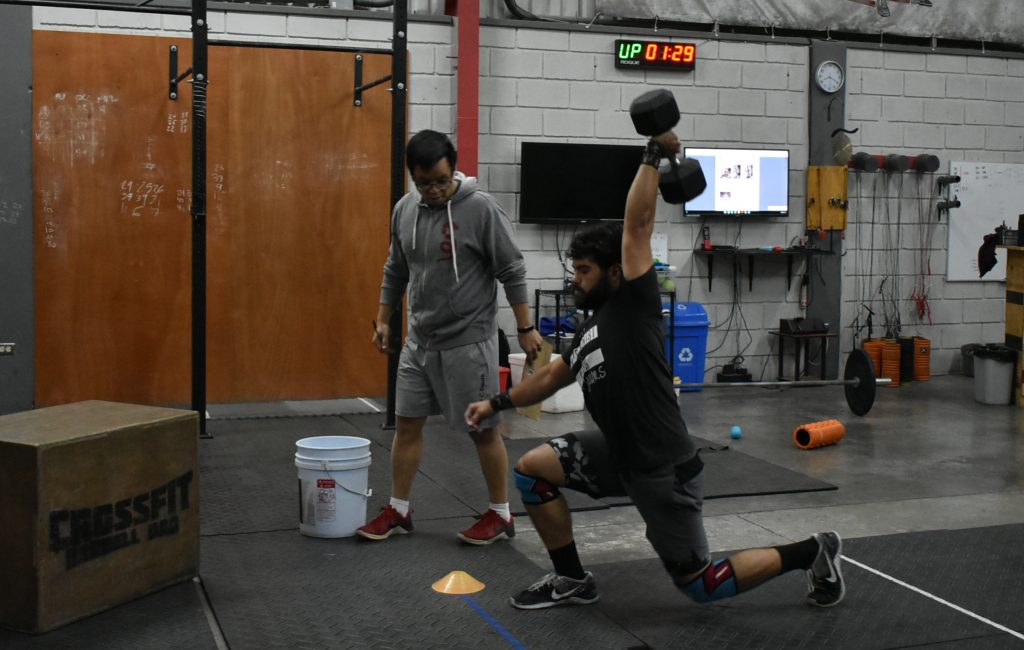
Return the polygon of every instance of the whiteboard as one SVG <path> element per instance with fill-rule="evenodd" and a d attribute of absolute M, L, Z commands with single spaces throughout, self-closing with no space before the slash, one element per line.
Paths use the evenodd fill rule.
<path fill-rule="evenodd" d="M 948 213 L 947 281 L 1004 281 L 1006 276 L 1006 250 L 996 250 L 997 264 L 983 277 L 979 277 L 977 254 L 985 235 L 994 232 L 996 227 L 1004 223 L 1016 231 L 1019 215 L 1024 213 L 1024 164 L 978 162 L 950 161 L 950 174 L 961 176 L 961 181 L 949 187 L 949 198 L 958 197 L 962 207 L 951 209 Z"/>

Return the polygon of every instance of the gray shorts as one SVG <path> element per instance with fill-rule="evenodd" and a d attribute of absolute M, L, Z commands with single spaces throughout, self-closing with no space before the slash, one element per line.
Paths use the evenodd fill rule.
<path fill-rule="evenodd" d="M 396 415 L 411 418 L 442 414 L 453 431 L 465 432 L 469 430 L 464 417 L 466 409 L 470 403 L 492 397 L 499 390 L 498 348 L 496 335 L 493 339 L 445 350 L 427 350 L 407 339 L 400 354 L 396 383 Z M 500 413 L 480 424 L 481 428 L 491 428 L 500 422 Z"/>
<path fill-rule="evenodd" d="M 677 466 L 667 465 L 649 470 L 618 471 L 610 460 L 604 435 L 599 431 L 581 431 L 560 436 L 548 441 L 558 455 L 567 480 L 567 487 L 587 494 L 594 498 L 629 495 L 647 526 L 646 535 L 671 576 L 686 576 L 701 570 L 709 561 L 709 548 L 703 523 L 702 507 L 704 484 L 702 464 L 698 456 Z"/>

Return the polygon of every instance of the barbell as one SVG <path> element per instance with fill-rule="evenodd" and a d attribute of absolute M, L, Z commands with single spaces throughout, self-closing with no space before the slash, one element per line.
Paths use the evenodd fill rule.
<path fill-rule="evenodd" d="M 779 388 L 806 388 L 828 386 L 844 386 L 847 403 L 854 414 L 862 416 L 870 411 L 875 400 L 876 386 L 892 384 L 891 378 L 876 378 L 870 357 L 861 349 L 853 349 L 847 358 L 842 379 L 827 380 L 780 381 L 736 382 L 714 383 L 674 383 L 675 388 L 741 388 L 748 387 Z"/>

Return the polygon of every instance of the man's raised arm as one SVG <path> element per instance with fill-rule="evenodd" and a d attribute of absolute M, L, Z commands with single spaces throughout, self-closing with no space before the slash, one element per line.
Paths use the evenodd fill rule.
<path fill-rule="evenodd" d="M 658 167 L 662 157 L 675 156 L 680 149 L 679 139 L 670 131 L 650 139 L 645 148 L 642 162 L 635 176 L 627 196 L 623 234 L 622 266 L 624 278 L 629 281 L 641 276 L 648 271 L 653 263 L 653 255 L 651 249 L 651 239 L 654 227 L 659 179 Z"/>

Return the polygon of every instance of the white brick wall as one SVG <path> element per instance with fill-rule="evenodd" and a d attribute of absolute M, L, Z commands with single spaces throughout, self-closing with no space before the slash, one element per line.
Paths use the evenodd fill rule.
<path fill-rule="evenodd" d="M 116 12 L 98 12 L 98 18 L 97 23 L 99 27 L 130 31 L 134 33 L 145 33 L 151 30 L 161 30 L 163 26 L 162 16 L 157 14 Z"/>
<path fill-rule="evenodd" d="M 809 49 L 804 45 L 709 40 L 699 42 L 697 69 L 691 73 L 616 70 L 610 54 L 617 34 L 545 28 L 484 25 L 480 34 L 479 158 L 481 182 L 517 222 L 520 144 L 527 140 L 639 143 L 627 112 L 633 97 L 653 87 L 667 87 L 674 91 L 683 114 L 676 130 L 686 143 L 698 145 L 785 146 L 791 148 L 791 216 L 787 219 L 711 223 L 713 240 L 740 246 L 788 245 L 804 234 Z M 875 336 L 882 331 L 884 310 L 898 310 L 904 332 L 932 339 L 933 372 L 945 372 L 959 365 L 959 345 L 1003 339 L 1003 286 L 995 282 L 945 283 L 946 219 L 935 221 L 932 214 L 919 215 L 918 207 L 932 207 L 931 188 L 911 175 L 882 182 L 884 175 L 850 174 L 851 210 L 843 269 L 843 352 L 853 346 L 855 316 L 863 323 L 862 301 L 875 305 Z M 952 159 L 1024 163 L 1024 61 L 1002 57 L 890 51 L 864 46 L 848 50 L 847 127 L 861 129 L 853 137 L 855 149 L 876 153 L 936 153 L 945 164 Z M 743 270 L 739 295 L 744 324 L 737 314 L 727 330 L 734 297 L 730 265 L 717 259 L 712 289 L 708 291 L 706 259 L 692 255 L 702 224 L 681 218 L 676 208 L 659 203 L 656 229 L 668 235 L 678 298 L 703 303 L 713 322 L 709 343 L 708 373 L 742 353 L 751 372 L 774 375 L 773 339 L 764 334 L 782 318 L 799 315 L 799 268 L 787 290 L 783 263 L 761 263 L 751 292 Z M 392 27 L 386 19 L 248 12 L 210 12 L 211 34 L 226 39 L 389 49 Z M 409 25 L 410 77 L 409 130 L 432 129 L 455 132 L 455 30 L 448 22 L 414 22 Z M 188 18 L 38 7 L 33 10 L 35 28 L 171 35 L 188 34 Z M 571 229 L 513 224 L 526 258 L 531 288 L 561 287 L 564 274 L 557 253 L 568 245 Z M 919 318 L 910 296 L 923 255 L 933 271 L 926 279 L 931 320 Z M 882 308 L 875 297 L 882 278 L 897 288 L 892 307 Z M 506 330 L 514 324 L 507 306 L 498 316 Z M 922 250 L 922 233 L 932 231 L 931 244 Z"/>
<path fill-rule="evenodd" d="M 288 16 L 287 23 L 288 35 L 300 38 L 311 38 L 329 40 L 344 40 L 347 36 L 348 21 L 341 19 L 329 19 L 307 16 Z"/>
<path fill-rule="evenodd" d="M 961 344 L 1002 341 L 1004 330 L 1004 284 L 996 282 L 945 282 L 947 219 L 935 221 L 932 181 L 911 175 L 876 184 L 873 175 L 865 175 L 859 188 L 851 174 L 851 194 L 862 193 L 860 204 L 851 206 L 844 267 L 843 347 L 852 346 L 854 317 L 867 315 L 858 304 L 871 299 L 882 283 L 900 288 L 894 296 L 904 334 L 926 335 L 932 342 L 933 373 L 958 369 Z M 1024 92 L 1017 60 L 995 57 L 936 54 L 892 54 L 863 50 L 849 52 L 850 77 L 859 76 L 863 83 L 849 89 L 848 128 L 859 127 L 854 149 L 877 153 L 936 153 L 947 170 L 949 160 L 1014 162 L 1023 158 Z M 919 317 L 910 293 L 922 280 L 917 278 L 923 257 L 930 261 L 931 274 L 923 278 L 930 316 Z M 882 329 L 883 311 L 893 316 L 893 307 L 883 307 L 877 297 L 873 302 L 875 336 Z M 899 247 L 893 254 L 894 239 L 886 237 L 897 219 L 901 220 Z M 931 229 L 931 246 L 922 250 L 920 237 Z M 893 272 L 890 260 L 895 256 L 898 261 Z M 868 225 L 873 217 L 877 226 L 873 229 Z"/>

